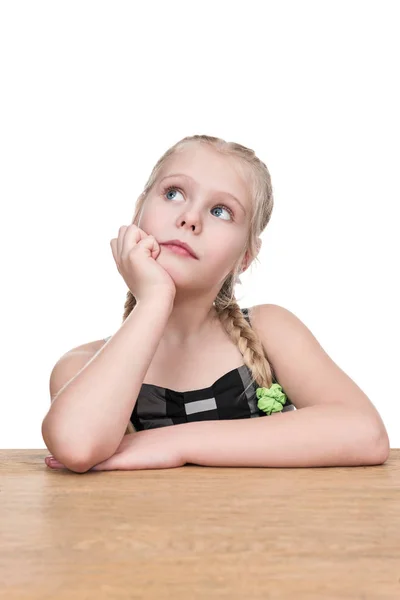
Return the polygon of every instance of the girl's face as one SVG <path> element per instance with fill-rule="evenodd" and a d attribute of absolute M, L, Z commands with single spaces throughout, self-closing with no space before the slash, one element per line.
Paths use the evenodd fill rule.
<path fill-rule="evenodd" d="M 219 288 L 223 280 L 233 268 L 239 258 L 243 258 L 249 223 L 251 200 L 249 196 L 248 183 L 243 167 L 234 159 L 221 155 L 214 150 L 200 145 L 194 145 L 171 157 L 163 167 L 145 203 L 138 226 L 161 243 L 175 238 L 189 244 L 197 255 L 198 260 L 177 255 L 162 246 L 157 260 L 169 273 L 178 288 L 202 289 Z"/>

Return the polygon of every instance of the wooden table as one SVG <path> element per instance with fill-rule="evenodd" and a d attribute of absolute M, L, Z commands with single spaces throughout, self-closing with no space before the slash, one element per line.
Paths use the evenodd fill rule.
<path fill-rule="evenodd" d="M 50 470 L 43 461 L 48 452 L 44 450 L 0 450 L 0 597 L 9 600 L 41 599 L 61 600 L 90 599 L 163 599 L 184 600 L 217 598 L 246 600 L 251 599 L 283 598 L 312 600 L 400 599 L 400 449 L 392 449 L 387 463 L 377 466 L 336 468 L 214 468 L 190 465 L 174 469 L 91 472 L 80 474 L 65 470 Z"/>

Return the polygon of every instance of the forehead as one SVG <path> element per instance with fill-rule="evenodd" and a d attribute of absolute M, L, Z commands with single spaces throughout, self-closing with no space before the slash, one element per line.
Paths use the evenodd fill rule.
<path fill-rule="evenodd" d="M 187 174 L 191 177 L 206 189 L 231 193 L 236 196 L 245 204 L 249 205 L 250 182 L 249 175 L 240 161 L 231 156 L 226 156 L 221 154 L 215 150 L 199 145 L 190 145 L 167 159 L 160 172 L 158 179 L 165 177 L 170 174 L 177 173 Z"/>

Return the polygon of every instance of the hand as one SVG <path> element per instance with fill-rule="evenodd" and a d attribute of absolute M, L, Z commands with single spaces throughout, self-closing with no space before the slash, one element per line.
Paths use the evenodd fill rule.
<path fill-rule="evenodd" d="M 118 270 L 134 297 L 139 301 L 147 298 L 158 297 L 160 293 L 164 293 L 175 298 L 176 290 L 175 282 L 164 267 L 157 261 L 161 251 L 161 247 L 153 236 L 148 234 L 132 223 L 128 226 L 120 226 L 118 238 L 113 238 L 110 242 L 114 259 Z"/>
<path fill-rule="evenodd" d="M 180 442 L 180 437 L 174 425 L 141 431 L 125 435 L 122 440 L 114 455 L 92 467 L 89 471 L 116 470 L 158 469 L 179 467 L 186 464 Z M 50 468 L 67 468 L 63 464 L 56 460 L 52 461 L 46 456 L 45 461 Z"/>

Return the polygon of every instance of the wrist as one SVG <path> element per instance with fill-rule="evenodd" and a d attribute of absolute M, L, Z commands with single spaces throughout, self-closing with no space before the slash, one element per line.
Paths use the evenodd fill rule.
<path fill-rule="evenodd" d="M 156 295 L 145 297 L 138 299 L 136 304 L 142 306 L 151 306 L 159 310 L 164 309 L 168 311 L 171 311 L 173 307 L 175 296 L 171 293 L 165 292 L 161 292 Z"/>

